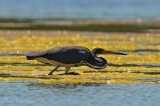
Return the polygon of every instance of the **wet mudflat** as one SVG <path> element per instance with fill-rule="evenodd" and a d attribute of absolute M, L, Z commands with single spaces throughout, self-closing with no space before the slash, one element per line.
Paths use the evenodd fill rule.
<path fill-rule="evenodd" d="M 50 104 L 63 106 L 67 104 L 69 106 L 76 105 L 74 104 L 93 106 L 104 105 L 116 105 L 125 106 L 129 105 L 134 106 L 151 105 L 158 106 L 159 102 L 156 98 L 159 98 L 159 89 L 158 91 L 160 80 L 160 58 L 160 37 L 159 33 L 110 33 L 94 32 L 62 31 L 34 31 L 30 30 L 24 31 L 25 30 L 17 31 L 5 30 L 0 32 L 0 73 L 1 89 L 0 103 L 4 105 L 4 104 L 9 106 L 20 105 L 22 104 L 27 106 L 28 104 L 33 105 Z M 105 69 L 101 70 L 97 70 L 86 67 L 76 67 L 72 68 L 71 72 L 75 72 L 81 75 L 58 75 L 64 73 L 64 67 L 60 68 L 58 71 L 54 72 L 52 76 L 48 76 L 49 71 L 56 67 L 51 65 L 46 65 L 33 60 L 33 61 L 26 60 L 24 55 L 32 51 L 43 50 L 58 46 L 63 46 L 65 45 L 76 45 L 88 47 L 91 50 L 96 47 L 101 47 L 109 50 L 121 52 L 129 54 L 126 56 L 100 55 L 107 59 L 108 65 Z"/>

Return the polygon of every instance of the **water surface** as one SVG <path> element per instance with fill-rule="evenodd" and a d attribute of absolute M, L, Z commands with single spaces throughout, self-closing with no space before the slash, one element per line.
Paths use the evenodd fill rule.
<path fill-rule="evenodd" d="M 160 1 L 158 0 L 109 0 L 0 0 L 0 18 L 60 18 L 67 19 L 65 18 L 78 19 L 105 19 L 109 20 L 130 19 L 135 19 L 139 18 L 146 19 L 156 19 L 160 18 L 160 5 L 159 7 Z"/>
<path fill-rule="evenodd" d="M 28 106 L 44 106 L 50 104 L 54 106 L 107 106 L 159 106 L 160 102 L 159 100 L 160 96 L 160 91 L 159 89 L 160 85 L 156 84 L 152 85 L 148 84 L 108 84 L 88 85 L 69 85 L 63 84 L 57 85 L 53 84 L 43 84 L 27 82 L 1 82 L 0 93 L 1 91 L 0 98 L 0 105 L 11 106 L 21 106 L 19 105 Z"/>

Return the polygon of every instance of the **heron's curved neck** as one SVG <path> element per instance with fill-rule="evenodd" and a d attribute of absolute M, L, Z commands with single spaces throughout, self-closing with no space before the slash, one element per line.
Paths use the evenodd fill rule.
<path fill-rule="evenodd" d="M 86 61 L 88 66 L 92 68 L 98 69 L 102 69 L 106 67 L 107 66 L 107 62 L 104 58 L 100 57 L 97 57 L 97 54 L 93 52 L 92 51 L 92 56 Z"/>

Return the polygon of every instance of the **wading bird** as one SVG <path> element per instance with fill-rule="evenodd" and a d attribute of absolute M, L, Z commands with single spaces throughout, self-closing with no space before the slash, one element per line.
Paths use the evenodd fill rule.
<path fill-rule="evenodd" d="M 65 67 L 65 74 L 67 74 L 71 67 L 83 66 L 87 66 L 91 68 L 98 69 L 102 69 L 106 67 L 107 66 L 107 62 L 104 58 L 100 57 L 97 57 L 97 55 L 102 54 L 113 54 L 122 55 L 126 55 L 127 54 L 122 53 L 107 51 L 102 48 L 96 48 L 91 51 L 87 48 L 82 46 L 65 46 L 61 47 L 57 47 L 44 51 L 31 52 L 30 54 L 26 55 L 28 61 L 29 60 L 36 60 L 40 62 L 49 64 L 53 65 L 57 65 L 56 66 L 48 75 L 52 75 L 52 73 L 60 67 Z"/>

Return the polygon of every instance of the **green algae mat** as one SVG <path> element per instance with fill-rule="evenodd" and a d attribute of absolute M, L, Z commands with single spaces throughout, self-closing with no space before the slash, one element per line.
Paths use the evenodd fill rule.
<path fill-rule="evenodd" d="M 0 82 L 21 81 L 27 81 L 43 83 L 56 84 L 66 83 L 67 84 L 97 84 L 106 83 L 113 84 L 117 83 L 138 84 L 160 84 L 160 33 L 106 33 L 96 32 L 60 31 L 29 31 L 31 30 L 23 31 L 16 31 L 4 30 L 0 32 Z M 108 66 L 104 69 L 100 70 L 93 69 L 85 66 L 79 67 L 73 67 L 69 72 L 74 72 L 80 75 L 60 75 L 64 73 L 64 68 L 62 67 L 58 70 L 53 73 L 53 75 L 47 75 L 55 66 L 51 65 L 47 65 L 36 61 L 37 60 L 26 60 L 25 54 L 33 51 L 50 49 L 50 48 L 58 46 L 65 46 L 67 45 L 84 46 L 92 50 L 93 48 L 100 47 L 112 51 L 127 53 L 128 55 L 124 56 L 116 55 L 99 55 L 105 58 L 108 62 Z"/>

